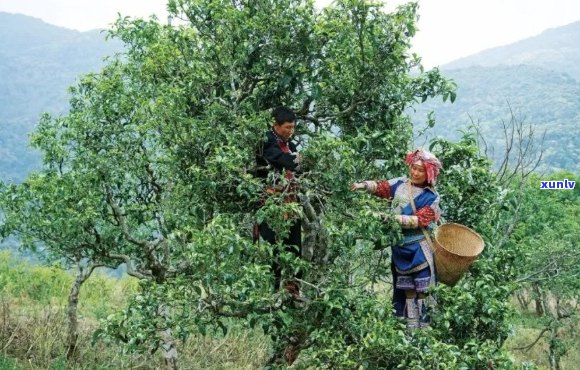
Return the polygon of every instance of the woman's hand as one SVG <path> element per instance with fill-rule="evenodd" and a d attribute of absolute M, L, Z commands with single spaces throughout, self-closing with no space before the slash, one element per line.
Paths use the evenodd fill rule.
<path fill-rule="evenodd" d="M 359 183 L 353 183 L 351 186 L 351 191 L 362 190 L 362 189 L 366 189 L 366 184 L 363 182 Z"/>

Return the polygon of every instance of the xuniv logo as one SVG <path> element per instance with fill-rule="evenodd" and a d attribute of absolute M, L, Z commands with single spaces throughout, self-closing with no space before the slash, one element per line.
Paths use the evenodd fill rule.
<path fill-rule="evenodd" d="M 558 181 L 554 180 L 548 181 L 541 181 L 541 184 L 540 189 L 574 189 L 575 185 L 575 181 L 570 181 L 566 179 L 562 180 L 564 181 Z"/>

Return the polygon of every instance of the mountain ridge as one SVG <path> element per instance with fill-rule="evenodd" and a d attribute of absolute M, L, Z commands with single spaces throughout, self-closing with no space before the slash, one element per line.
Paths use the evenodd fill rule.
<path fill-rule="evenodd" d="M 538 35 L 505 45 L 487 49 L 479 52 L 456 60 L 441 66 L 441 70 L 459 69 L 477 65 L 483 66 L 510 65 L 517 65 L 522 64 L 531 65 L 566 73 L 578 81 L 580 80 L 580 48 L 576 41 L 580 35 L 580 21 L 575 21 L 564 26 L 547 29 Z"/>
<path fill-rule="evenodd" d="M 445 75 L 455 81 L 458 85 L 456 101 L 452 104 L 434 100 L 428 101 L 411 114 L 414 124 L 419 127 L 424 125 L 429 112 L 434 112 L 436 123 L 429 135 L 456 139 L 461 135 L 460 131 L 475 123 L 487 142 L 495 149 L 493 159 L 499 160 L 504 146 L 503 123 L 514 119 L 532 127 L 537 141 L 544 139 L 544 157 L 538 170 L 548 172 L 560 170 L 568 170 L 580 173 L 580 132 L 577 125 L 580 120 L 580 83 L 566 74 L 535 66 L 523 65 L 504 65 L 491 67 L 475 66 L 445 71 Z"/>
<path fill-rule="evenodd" d="M 105 41 L 105 34 L 100 30 L 93 30 L 82 32 L 49 24 L 37 18 L 19 14 L 0 12 L 0 180 L 21 181 L 29 171 L 39 166 L 40 160 L 39 155 L 28 146 L 28 134 L 33 131 L 37 121 L 42 113 L 61 114 L 68 110 L 68 89 L 82 74 L 97 71 L 103 66 L 103 58 L 122 50 L 120 41 Z"/>

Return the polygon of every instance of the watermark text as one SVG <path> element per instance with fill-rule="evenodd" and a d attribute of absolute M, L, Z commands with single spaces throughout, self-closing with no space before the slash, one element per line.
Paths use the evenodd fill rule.
<path fill-rule="evenodd" d="M 540 188 L 541 189 L 574 189 L 576 181 L 570 181 L 566 179 L 558 181 L 554 180 L 546 181 L 541 181 Z"/>

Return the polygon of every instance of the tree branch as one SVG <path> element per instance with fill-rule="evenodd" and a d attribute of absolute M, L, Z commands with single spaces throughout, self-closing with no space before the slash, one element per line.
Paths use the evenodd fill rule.
<path fill-rule="evenodd" d="M 138 271 L 133 268 L 132 262 L 130 257 L 126 255 L 120 254 L 109 254 L 108 257 L 121 260 L 126 264 L 127 270 L 127 274 L 136 278 L 145 280 L 147 279 L 151 279 L 152 277 L 151 273 L 146 272 Z"/>
<path fill-rule="evenodd" d="M 316 125 L 330 121 L 337 118 L 348 114 L 352 112 L 360 105 L 368 103 L 370 100 L 370 98 L 367 98 L 363 100 L 353 100 L 350 106 L 343 110 L 336 113 L 324 116 L 314 115 L 315 116 L 303 115 L 299 115 L 298 117 L 305 120 L 312 122 Z"/>
<path fill-rule="evenodd" d="M 522 350 L 527 351 L 531 349 L 543 336 L 549 329 L 550 331 L 550 327 L 547 327 L 543 329 L 535 340 L 530 344 L 525 346 L 512 348 L 512 350 Z"/>

